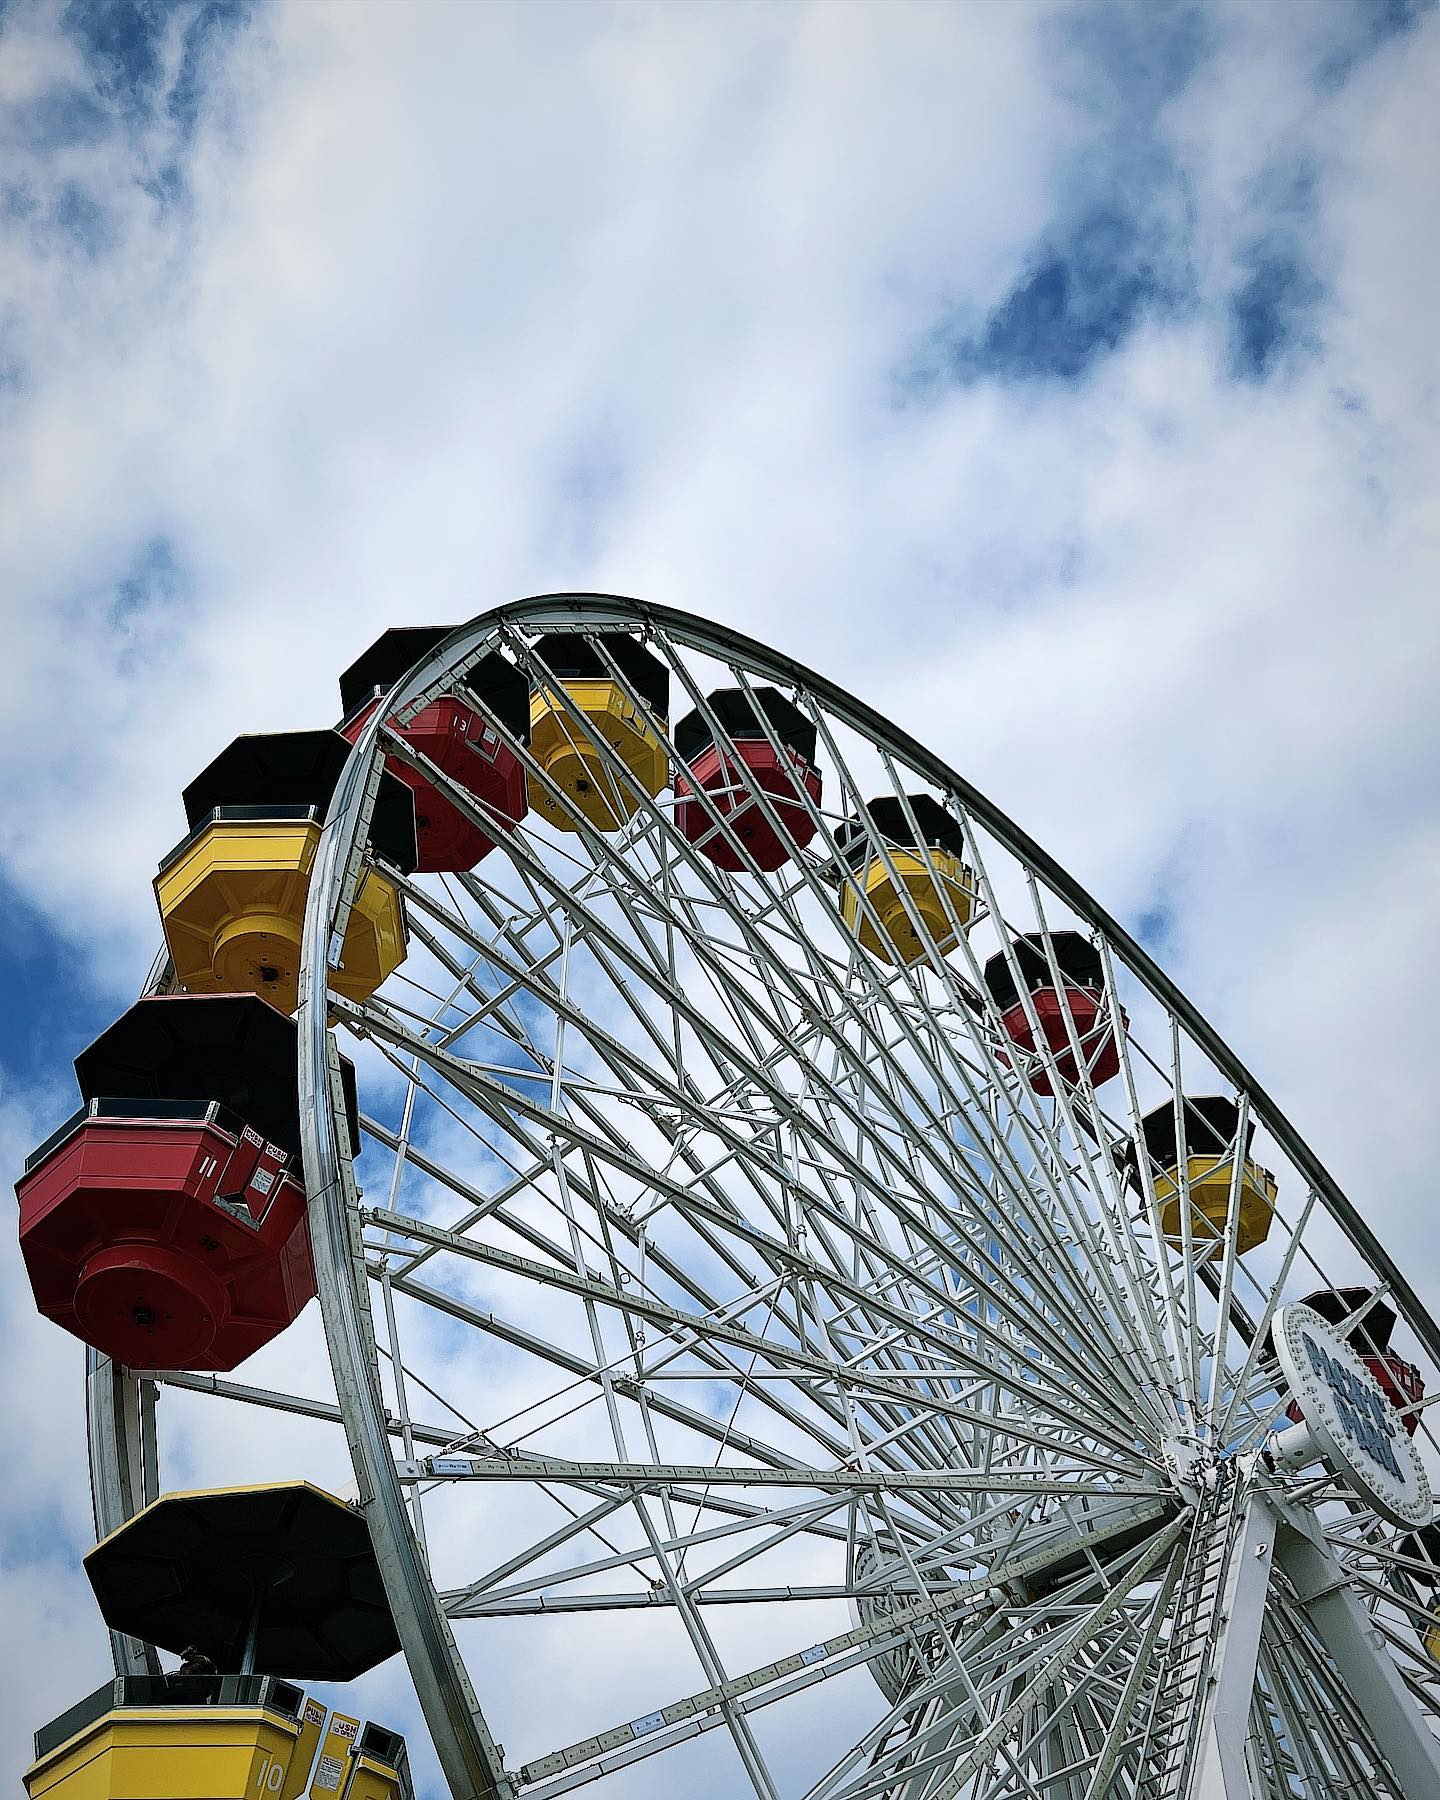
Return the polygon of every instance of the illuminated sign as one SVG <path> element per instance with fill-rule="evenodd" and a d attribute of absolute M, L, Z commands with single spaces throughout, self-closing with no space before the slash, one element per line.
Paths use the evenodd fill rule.
<path fill-rule="evenodd" d="M 1359 1496 L 1394 1523 L 1415 1526 L 1430 1522 L 1433 1504 L 1428 1480 L 1416 1449 L 1391 1404 L 1355 1350 L 1319 1313 L 1299 1303 L 1282 1307 L 1276 1318 L 1275 1343 L 1280 1363 L 1316 1445 L 1337 1474 L 1346 1479 Z"/>

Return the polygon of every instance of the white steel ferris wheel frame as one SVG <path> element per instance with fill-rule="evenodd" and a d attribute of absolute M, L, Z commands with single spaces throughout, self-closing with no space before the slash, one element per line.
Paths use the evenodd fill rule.
<path fill-rule="evenodd" d="M 809 1793 L 881 1800 L 1040 1800 L 1229 1800 L 1348 1791 L 1440 1796 L 1440 1687 L 1404 1635 L 1427 1617 L 1426 1563 L 1403 1555 L 1332 1471 L 1287 1478 L 1244 1424 L 1266 1384 L 1259 1353 L 1275 1300 L 1295 1265 L 1306 1220 L 1327 1215 L 1418 1345 L 1440 1369 L 1440 1327 L 1293 1126 L 1141 946 L 1010 820 L 921 744 L 814 672 L 742 635 L 670 609 L 605 596 L 559 594 L 502 606 L 459 628 L 400 681 L 359 733 L 331 806 L 313 868 L 304 927 L 298 1020 L 303 1160 L 314 1256 L 336 1405 L 228 1385 L 233 1397 L 335 1419 L 343 1426 L 405 1655 L 448 1786 L 457 1797 L 546 1800 L 716 1725 L 733 1738 L 746 1790 L 777 1800 L 777 1788 L 748 1722 L 750 1711 L 837 1669 L 868 1662 L 891 1710 Z M 1174 1048 L 1177 1142 L 1184 1144 L 1180 1037 L 1238 1097 L 1241 1126 L 1258 1121 L 1308 1192 L 1267 1307 L 1250 1319 L 1237 1300 L 1237 1154 L 1224 1244 L 1208 1255 L 1192 1246 L 1187 1208 L 1182 1250 L 1171 1260 L 1159 1241 L 1153 1179 L 1141 1160 L 1141 1196 L 1157 1267 L 1157 1331 L 1148 1352 L 1138 1325 L 1115 1334 L 1112 1309 L 1149 1271 L 1120 1267 L 1129 1252 L 1089 1221 L 1105 1293 L 1078 1306 L 1090 1346 L 1046 1303 L 1010 1298 L 1044 1356 L 1035 1363 L 1088 1432 L 1113 1446 L 1105 1494 L 1148 1513 L 1125 1540 L 1097 1529 L 1075 1576 L 1042 1603 L 1026 1585 L 1045 1561 L 1045 1533 L 1020 1530 L 970 1579 L 938 1578 L 937 1524 L 920 1574 L 903 1530 L 891 1536 L 888 1585 L 866 1587 L 855 1547 L 859 1504 L 988 1495 L 987 1519 L 1048 1493 L 1072 1523 L 1065 1446 L 1036 1426 L 1021 1379 L 1003 1374 L 1007 1317 L 990 1326 L 982 1303 L 970 1363 L 951 1340 L 956 1370 L 981 1368 L 1016 1407 L 1005 1427 L 1049 1456 L 1058 1478 L 954 1466 L 959 1437 L 918 1425 L 900 1371 L 880 1357 L 863 1383 L 833 1348 L 810 1354 L 797 1239 L 761 1250 L 787 1256 L 801 1341 L 783 1346 L 775 1366 L 892 1427 L 851 1433 L 852 1455 L 823 1470 L 770 1460 L 763 1485 L 749 1468 L 672 1462 L 615 1460 L 565 1463 L 462 1453 L 437 1471 L 408 1412 L 397 1354 L 398 1415 L 387 1410 L 370 1290 L 378 1285 L 390 1346 L 397 1350 L 391 1284 L 366 1257 L 365 1229 L 399 1232 L 423 1248 L 517 1269 L 524 1260 L 429 1222 L 361 1207 L 348 1147 L 332 1016 L 406 1057 L 426 1052 L 430 1073 L 472 1099 L 489 1078 L 415 1034 L 401 1009 L 338 1002 L 325 985 L 365 863 L 369 815 L 386 755 L 408 762 L 483 830 L 494 821 L 385 725 L 456 689 L 484 654 L 551 632 L 627 633 L 728 666 L 743 681 L 776 684 L 877 751 L 887 773 L 930 784 L 973 838 L 979 830 L 1024 871 L 1054 967 L 1041 890 L 1091 932 L 1105 959 L 1110 1005 L 1117 1007 L 1117 965 L 1168 1021 Z M 709 1682 L 703 1691 L 513 1772 L 490 1734 L 451 1628 L 464 1603 L 437 1593 L 412 1500 L 421 1483 L 548 1476 L 593 1499 L 596 1518 L 632 1505 Z M 672 1551 L 765 1517 L 783 1538 L 825 1516 L 796 1503 L 740 1509 L 713 1531 L 678 1533 L 668 1497 L 730 1484 L 847 1496 L 852 1631 L 735 1678 L 716 1654 L 690 1585 L 675 1580 Z M 108 1532 L 158 1492 L 153 1382 L 187 1378 L 119 1370 L 91 1353 L 87 1391 L 96 1528 Z M 571 1220 L 572 1259 L 530 1259 L 522 1273 L 575 1300 L 751 1357 L 737 1392 L 761 1392 L 755 1356 L 775 1353 L 737 1312 L 694 1313 L 593 1274 Z M 1145 1407 L 1156 1455 L 1142 1457 L 1092 1371 L 1090 1349 L 1116 1359 L 1135 1350 L 1185 1390 L 1180 1406 L 1130 1378 L 1122 1402 Z M 945 1320 L 907 1318 L 874 1280 L 845 1290 L 855 1313 L 935 1352 Z M 1086 1123 L 1077 1095 L 1059 1095 L 1053 1132 L 1027 1130 L 1055 1154 L 1062 1124 L 1076 1144 Z M 917 1372 L 932 1423 L 964 1411 Z M 117 1669 L 141 1671 L 154 1652 L 116 1635 Z M 442 930 L 417 883 L 404 883 L 418 930 Z M 585 1375 L 615 1405 L 600 1336 Z M 1228 1405 L 1218 1405 L 1227 1348 L 1243 1358 Z M 904 1440 L 930 1445 L 934 1466 L 894 1460 Z M 1140 1118 L 1134 1075 L 1121 1041 L 1128 1119 Z M 986 909 L 1010 934 L 977 856 Z M 1030 1254 L 1017 1238 L 996 1251 L 995 1266 Z M 1115 1146 L 1090 1129 L 1112 1183 Z M 667 1525 L 652 1525 L 644 1496 L 662 1497 Z M 1218 1324 L 1200 1341 L 1207 1283 Z M 557 1109 L 535 1106 L 534 1125 L 555 1131 Z M 1221 1371 L 1203 1395 L 1200 1366 L 1208 1355 Z M 547 989 L 563 1036 L 564 985 Z M 387 1146 L 404 1162 L 408 1125 Z"/>

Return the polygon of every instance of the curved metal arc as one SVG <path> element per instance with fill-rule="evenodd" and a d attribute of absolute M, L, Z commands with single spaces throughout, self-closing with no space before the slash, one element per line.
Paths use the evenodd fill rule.
<path fill-rule="evenodd" d="M 337 785 L 312 871 L 302 942 L 298 1031 L 301 1134 L 311 1240 L 320 1302 L 337 1395 L 364 1508 L 407 1664 L 448 1785 L 457 1800 L 508 1800 L 514 1791 L 475 1696 L 410 1521 L 393 1460 L 379 1380 L 362 1265 L 357 1272 L 354 1218 L 357 1201 L 345 1134 L 335 1129 L 337 1068 L 332 1070 L 333 1045 L 327 1025 L 329 949 L 344 902 L 356 841 L 363 841 L 381 712 L 380 708 L 361 735 Z"/>
<path fill-rule="evenodd" d="M 97 1542 L 120 1527 L 154 1497 L 155 1469 L 153 1434 L 154 1386 L 89 1347 L 86 1352 L 86 1394 L 90 1485 Z M 160 1675 L 158 1654 L 152 1645 L 114 1630 L 109 1633 L 116 1675 Z"/>
<path fill-rule="evenodd" d="M 389 1447 L 362 1300 L 356 1290 L 356 1245 L 352 1240 L 354 1195 L 347 1161 L 332 1126 L 326 1021 L 326 951 L 343 925 L 347 884 L 363 834 L 382 721 L 420 705 L 513 629 L 573 624 L 584 628 L 658 630 L 700 653 L 725 656 L 759 674 L 800 688 L 848 726 L 893 750 L 956 802 L 1119 950 L 1132 973 L 1177 1020 L 1222 1073 L 1256 1101 L 1270 1132 L 1327 1205 L 1354 1246 L 1387 1281 L 1417 1336 L 1440 1363 L 1440 1329 L 1366 1224 L 1284 1115 L 1178 988 L 1131 936 L 1009 818 L 931 752 L 825 678 L 743 635 L 667 608 L 601 595 L 552 595 L 511 603 L 461 626 L 395 686 L 357 741 L 330 809 L 311 885 L 302 962 L 301 1063 L 305 1121 L 304 1154 L 326 1327 L 342 1410 L 412 1672 L 453 1792 L 505 1795 L 511 1792 L 411 1531 Z"/>
<path fill-rule="evenodd" d="M 1391 1284 L 1407 1321 L 1431 1355 L 1440 1364 L 1440 1328 L 1401 1271 L 1394 1265 L 1375 1234 L 1276 1103 L 1182 991 L 1125 928 L 1019 826 L 945 762 L 880 713 L 797 660 L 767 648 L 745 634 L 669 607 L 622 597 L 578 594 L 539 596 L 496 608 L 447 640 L 476 629 L 582 621 L 591 625 L 658 627 L 700 652 L 722 650 L 751 662 L 756 672 L 801 688 L 858 731 L 888 743 L 938 787 L 951 792 L 1016 858 L 1031 865 L 1058 894 L 1121 950 L 1126 965 L 1159 1002 L 1177 1016 L 1196 1043 L 1236 1087 L 1247 1091 L 1269 1130 L 1305 1178 L 1317 1188 L 1354 1245 Z"/>

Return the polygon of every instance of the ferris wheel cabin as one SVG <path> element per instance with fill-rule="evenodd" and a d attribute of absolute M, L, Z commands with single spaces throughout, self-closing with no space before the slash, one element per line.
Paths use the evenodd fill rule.
<path fill-rule="evenodd" d="M 1186 1096 L 1183 1101 L 1185 1158 L 1183 1175 L 1180 1164 L 1174 1102 L 1167 1101 L 1144 1116 L 1140 1125 L 1144 1150 L 1150 1161 L 1161 1232 L 1171 1245 L 1183 1244 L 1182 1191 L 1189 1189 L 1191 1238 L 1199 1251 L 1222 1244 L 1226 1230 L 1237 1155 L 1240 1159 L 1237 1199 L 1237 1254 L 1244 1255 L 1266 1240 L 1273 1217 L 1277 1189 L 1274 1178 L 1248 1156 L 1254 1133 L 1254 1121 L 1247 1122 L 1243 1150 L 1238 1144 L 1239 1108 L 1228 1096 Z"/>
<path fill-rule="evenodd" d="M 256 1795 L 296 1800 L 408 1800 L 412 1792 L 403 1737 L 335 1710 L 304 1694 L 294 1681 L 348 1682 L 397 1652 L 399 1644 L 368 1526 L 362 1512 L 305 1481 L 162 1495 L 100 1541 L 84 1558 L 101 1614 L 116 1632 L 202 1660 L 208 1671 L 124 1677 L 98 1690 L 36 1733 L 34 1763 L 25 1778 L 30 1800 L 245 1800 Z"/>
<path fill-rule="evenodd" d="M 99 1351 L 125 1366 L 220 1371 L 232 1369 L 291 1324 L 316 1292 L 300 1170 L 294 1022 L 251 995 L 150 997 L 139 1001 L 75 1060 L 83 1107 L 27 1158 L 18 1189 L 21 1249 L 39 1311 Z M 358 1148 L 353 1066 L 342 1060 L 353 1145 Z"/>
<path fill-rule="evenodd" d="M 823 790 L 816 760 L 817 727 L 774 687 L 760 687 L 751 693 L 741 688 L 718 689 L 676 725 L 673 742 L 685 768 L 675 776 L 676 822 L 682 834 L 719 868 L 734 873 L 746 868 L 745 856 L 768 873 L 780 868 L 815 836 L 816 822 L 806 804 L 818 808 Z M 773 824 L 752 790 L 760 789 L 768 798 L 777 822 Z M 696 794 L 703 792 L 723 823 L 723 828 Z"/>
<path fill-rule="evenodd" d="M 529 805 L 559 832 L 577 831 L 576 811 L 598 832 L 616 831 L 634 815 L 642 795 L 657 796 L 669 781 L 668 759 L 663 744 L 634 697 L 662 724 L 669 718 L 669 671 L 665 664 L 629 635 L 606 633 L 595 642 L 563 632 L 538 636 L 531 650 L 546 674 L 538 679 L 530 698 L 531 753 L 547 781 L 530 779 Z M 560 790 L 557 798 L 546 781 Z"/>
<path fill-rule="evenodd" d="M 1013 941 L 1009 958 L 1003 951 L 987 960 L 983 973 L 986 989 L 1001 1015 L 1004 1033 L 1018 1049 L 1029 1054 L 1016 1059 L 1033 1092 L 1051 1097 L 1053 1089 L 1047 1060 L 1035 1054 L 1035 1036 L 1021 992 L 1027 993 L 1044 1042 L 1063 1081 L 1074 1087 L 1080 1079 L 1079 1063 L 1070 1042 L 1072 1028 L 1090 1085 L 1099 1086 L 1119 1072 L 1119 1052 L 1114 1027 L 1105 999 L 1101 955 L 1079 931 L 1063 930 L 1051 934 L 1050 942 L 1061 983 L 1057 988 L 1042 933 L 1024 934 Z M 1010 1053 L 999 1051 L 999 1061 L 1010 1067 Z"/>
<path fill-rule="evenodd" d="M 927 936 L 942 956 L 957 945 L 959 931 L 969 924 L 973 908 L 973 875 L 962 863 L 963 840 L 956 822 L 932 796 L 915 793 L 904 800 L 890 795 L 868 802 L 864 817 L 851 818 L 842 826 L 837 839 L 848 874 L 843 878 L 841 907 L 844 924 L 865 950 L 882 960 L 909 966 L 927 954 Z"/>
<path fill-rule="evenodd" d="M 177 980 L 191 993 L 251 991 L 289 1013 L 298 1005 L 300 942 L 310 874 L 327 810 L 350 750 L 340 733 L 323 730 L 239 736 L 183 791 L 189 834 L 163 861 L 153 886 Z M 377 868 L 369 865 L 362 876 L 345 935 L 341 964 L 329 976 L 333 991 L 356 1001 L 367 998 L 406 956 L 406 927 L 399 889 Z M 406 875 L 416 868 L 414 797 L 406 787 L 386 773 L 375 803 L 370 836 L 371 851 Z"/>
<path fill-rule="evenodd" d="M 480 705 L 472 708 L 450 693 L 428 702 L 410 722 L 393 726 L 400 737 L 463 787 L 496 820 L 496 831 L 523 818 L 528 809 L 524 771 L 518 757 L 495 728 L 496 721 L 523 745 L 530 739 L 529 685 L 524 675 L 501 655 L 491 651 L 466 674 L 465 689 Z M 422 775 L 393 756 L 387 769 L 414 794 L 418 872 L 461 872 L 472 868 L 494 848 L 495 838 L 470 821 Z M 396 681 L 449 635 L 449 626 L 395 628 L 385 632 L 339 678 L 344 718 L 340 733 L 352 744 Z"/>

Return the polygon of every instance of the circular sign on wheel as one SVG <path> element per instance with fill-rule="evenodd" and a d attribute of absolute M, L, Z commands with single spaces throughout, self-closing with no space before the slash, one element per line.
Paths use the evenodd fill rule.
<path fill-rule="evenodd" d="M 1279 1309 L 1274 1336 L 1277 1354 L 1296 1401 L 1318 1446 L 1333 1466 L 1375 1510 L 1394 1523 L 1415 1526 L 1429 1522 L 1433 1505 L 1429 1482 L 1418 1455 L 1395 1410 L 1355 1350 L 1316 1310 L 1297 1302 Z"/>

